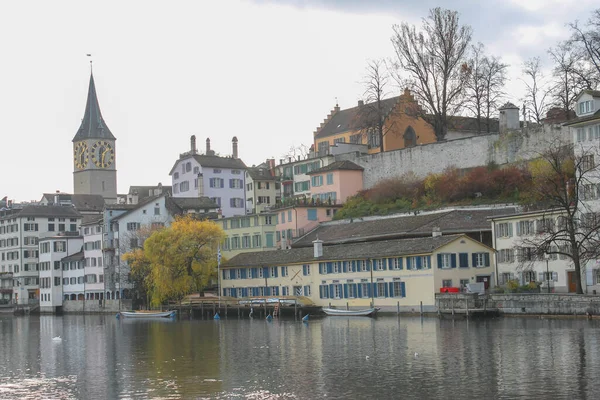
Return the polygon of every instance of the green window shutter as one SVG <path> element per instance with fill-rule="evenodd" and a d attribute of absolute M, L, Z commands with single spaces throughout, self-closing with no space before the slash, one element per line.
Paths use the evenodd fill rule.
<path fill-rule="evenodd" d="M 442 267 L 442 254 L 437 254 L 437 261 L 438 269 L 441 269 Z M 408 267 L 408 262 L 407 264 L 407 269 Z"/>
<path fill-rule="evenodd" d="M 477 253 L 472 253 L 472 267 L 476 267 L 477 265 Z"/>
<path fill-rule="evenodd" d="M 451 268 L 456 268 L 457 265 L 456 260 L 456 255 L 457 254 L 453 253 L 451 255 Z"/>
<path fill-rule="evenodd" d="M 490 265 L 490 254 L 488 253 L 484 253 L 484 260 L 485 264 L 483 264 L 487 267 L 491 266 Z"/>

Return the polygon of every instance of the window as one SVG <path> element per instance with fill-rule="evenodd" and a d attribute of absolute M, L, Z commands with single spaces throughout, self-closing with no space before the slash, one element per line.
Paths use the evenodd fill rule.
<path fill-rule="evenodd" d="M 139 230 L 141 226 L 140 223 L 136 222 L 128 222 L 126 225 L 127 232 L 128 231 L 135 231 Z"/>
<path fill-rule="evenodd" d="M 342 269 L 341 264 L 341 262 L 333 262 L 333 273 L 341 273 Z"/>
<path fill-rule="evenodd" d="M 373 129 L 370 129 L 368 133 L 367 131 L 368 139 L 368 144 L 371 148 L 380 146 L 380 140 L 378 132 Z"/>
<path fill-rule="evenodd" d="M 265 216 L 265 225 L 272 225 L 272 216 Z"/>
<path fill-rule="evenodd" d="M 288 267 L 286 266 L 282 266 L 281 269 L 281 276 L 283 277 L 287 277 L 288 275 Z"/>
<path fill-rule="evenodd" d="M 55 230 L 55 224 L 53 223 L 49 223 L 48 226 L 48 231 L 50 232 L 54 232 Z"/>
<path fill-rule="evenodd" d="M 402 258 L 395 258 L 393 259 L 392 260 L 392 269 L 395 270 L 401 270 L 402 268 Z"/>
<path fill-rule="evenodd" d="M 341 138 L 335 138 L 334 140 L 334 144 L 341 143 L 345 143 L 345 138 L 343 137 L 339 137 Z"/>
<path fill-rule="evenodd" d="M 327 185 L 332 185 L 334 183 L 333 180 L 333 173 L 328 173 L 326 177 Z"/>
<path fill-rule="evenodd" d="M 258 196 L 257 200 L 257 204 L 270 204 L 270 197 L 268 196 Z"/>
<path fill-rule="evenodd" d="M 77 225 L 75 224 L 70 224 L 70 229 L 68 229 L 72 232 L 78 231 L 77 230 Z"/>
<path fill-rule="evenodd" d="M 62 241 L 58 241 L 53 243 L 53 251 L 56 252 L 65 252 L 66 250 L 66 242 Z"/>
<path fill-rule="evenodd" d="M 307 219 L 310 221 L 317 221 L 317 209 L 307 209 Z"/>
<path fill-rule="evenodd" d="M 197 166 L 196 165 L 193 169 L 193 173 L 197 175 L 199 172 L 199 167 Z"/>
<path fill-rule="evenodd" d="M 323 185 L 323 176 L 321 175 L 317 175 L 319 176 L 313 176 L 311 179 L 311 185 L 314 187 L 318 187 Z"/>
<path fill-rule="evenodd" d="M 442 287 L 446 288 L 448 287 L 452 287 L 452 280 L 442 280 Z"/>
<path fill-rule="evenodd" d="M 179 179 L 179 172 L 175 172 L 173 175 L 173 179 L 175 180 Z"/>
<path fill-rule="evenodd" d="M 229 187 L 231 188 L 238 189 L 242 189 L 243 187 L 243 181 L 240 179 L 230 179 L 229 182 Z"/>
<path fill-rule="evenodd" d="M 359 269 L 361 272 L 365 272 L 369 270 L 368 267 L 367 261 L 365 260 L 360 260 L 358 261 L 359 265 Z"/>
<path fill-rule="evenodd" d="M 534 271 L 524 271 L 523 274 L 523 281 L 524 283 L 535 282 L 536 280 L 536 272 Z"/>
<path fill-rule="evenodd" d="M 350 136 L 350 143 L 355 144 L 362 144 L 362 134 L 356 134 Z"/>
<path fill-rule="evenodd" d="M 517 236 L 527 236 L 532 235 L 535 233 L 534 226 L 534 221 L 530 220 L 532 221 L 521 221 L 517 222 Z"/>
<path fill-rule="evenodd" d="M 440 254 L 438 255 L 438 259 L 441 260 L 441 265 L 437 267 L 444 269 L 451 268 L 451 254 L 446 254 L 448 253 L 444 254 Z"/>
<path fill-rule="evenodd" d="M 237 175 L 241 174 L 241 171 L 239 170 L 232 170 L 231 173 L 235 175 Z"/>
<path fill-rule="evenodd" d="M 400 281 L 395 280 L 392 285 L 393 289 L 392 297 L 405 297 L 405 283 Z"/>
<path fill-rule="evenodd" d="M 309 276 L 310 274 L 310 265 L 308 264 L 304 264 L 303 267 L 303 275 L 305 276 Z"/>
<path fill-rule="evenodd" d="M 531 247 L 526 247 L 522 248 L 518 248 L 517 251 L 518 262 L 529 261 L 533 261 L 537 259 L 536 250 L 535 248 Z"/>
<path fill-rule="evenodd" d="M 185 192 L 189 191 L 189 181 L 184 181 L 179 184 L 179 188 L 180 192 Z"/>
<path fill-rule="evenodd" d="M 374 265 L 374 269 L 378 271 L 382 271 L 385 270 L 385 260 L 383 259 L 375 259 L 374 261 L 373 259 Z"/>
<path fill-rule="evenodd" d="M 490 266 L 490 258 L 489 253 L 474 253 L 472 254 L 473 262 L 473 267 L 477 268 L 488 267 Z"/>
<path fill-rule="evenodd" d="M 221 198 L 219 197 L 211 197 L 210 200 L 211 200 L 215 203 L 220 207 L 221 207 Z"/>
<path fill-rule="evenodd" d="M 38 224 L 36 223 L 25 223 L 24 226 L 23 230 L 26 231 L 38 231 Z"/>
<path fill-rule="evenodd" d="M 297 192 L 306 191 L 310 190 L 310 181 L 304 181 L 300 182 L 296 182 L 295 185 L 295 191 Z"/>
<path fill-rule="evenodd" d="M 303 288 L 304 294 L 304 296 L 309 297 L 311 294 L 311 287 L 309 285 L 305 285 Z"/>
<path fill-rule="evenodd" d="M 496 224 L 496 237 L 499 238 L 508 237 L 512 237 L 513 235 L 513 230 L 512 226 L 513 226 L 512 222 L 507 222 L 503 223 L 500 223 Z"/>
<path fill-rule="evenodd" d="M 329 142 L 327 141 L 322 141 L 318 143 L 318 150 L 319 154 L 328 154 L 329 150 Z"/>
<path fill-rule="evenodd" d="M 292 222 L 292 210 L 288 210 L 288 222 Z"/>
<path fill-rule="evenodd" d="M 361 292 L 362 298 L 369 298 L 370 296 L 370 284 L 368 283 L 361 283 Z"/>
<path fill-rule="evenodd" d="M 498 251 L 498 263 L 513 263 L 515 260 L 515 256 L 514 249 L 502 249 Z"/>
<path fill-rule="evenodd" d="M 587 154 L 589 155 L 584 155 L 581 160 L 581 167 L 583 172 L 588 171 L 594 168 L 594 155 L 592 154 Z M 590 132 L 591 134 L 591 130 L 590 128 Z"/>
<path fill-rule="evenodd" d="M 230 201 L 230 207 L 235 208 L 243 208 L 243 199 L 239 198 L 231 198 Z"/>
<path fill-rule="evenodd" d="M 249 235 L 245 235 L 243 236 L 242 237 L 242 248 L 250 248 L 251 246 L 251 238 Z"/>
<path fill-rule="evenodd" d="M 252 238 L 252 247 L 256 248 L 260 248 L 261 246 L 261 238 L 260 234 L 254 234 Z"/>
<path fill-rule="evenodd" d="M 381 297 L 386 297 L 386 283 L 384 282 L 377 282 L 377 297 L 383 298 Z"/>
<path fill-rule="evenodd" d="M 593 101 L 591 100 L 586 100 L 588 101 L 583 101 L 579 103 L 579 114 L 586 114 L 591 112 L 594 110 L 593 105 Z"/>
<path fill-rule="evenodd" d="M 154 210 L 154 215 L 158 215 L 162 214 L 160 212 L 160 207 L 155 207 Z"/>
<path fill-rule="evenodd" d="M 222 172 L 221 169 L 213 169 L 213 173 L 218 174 L 220 174 Z"/>
<path fill-rule="evenodd" d="M 220 178 L 210 178 L 209 181 L 209 186 L 212 188 L 223 188 L 224 186 L 224 179 Z"/>
<path fill-rule="evenodd" d="M 272 278 L 276 278 L 278 276 L 277 271 L 277 267 L 270 267 L 269 270 L 269 277 Z"/>
<path fill-rule="evenodd" d="M 335 299 L 339 299 L 343 298 L 343 288 L 342 284 L 334 284 L 333 287 L 333 298 Z"/>

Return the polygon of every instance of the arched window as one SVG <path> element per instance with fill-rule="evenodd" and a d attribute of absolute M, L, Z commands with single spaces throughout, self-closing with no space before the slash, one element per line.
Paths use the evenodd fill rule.
<path fill-rule="evenodd" d="M 405 148 L 412 147 L 416 146 L 417 138 L 414 130 L 412 126 L 408 126 L 403 136 L 404 140 L 404 146 Z"/>

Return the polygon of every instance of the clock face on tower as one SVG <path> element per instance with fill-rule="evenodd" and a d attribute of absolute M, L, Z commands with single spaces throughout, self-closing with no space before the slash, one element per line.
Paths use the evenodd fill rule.
<path fill-rule="evenodd" d="M 74 160 L 76 168 L 81 169 L 85 168 L 88 162 L 88 148 L 86 143 L 82 142 L 78 143 L 77 143 L 74 149 Z"/>
<path fill-rule="evenodd" d="M 90 156 L 93 163 L 99 168 L 108 168 L 113 164 L 114 160 L 114 150 L 109 142 L 103 141 L 98 141 L 93 144 L 90 150 Z"/>

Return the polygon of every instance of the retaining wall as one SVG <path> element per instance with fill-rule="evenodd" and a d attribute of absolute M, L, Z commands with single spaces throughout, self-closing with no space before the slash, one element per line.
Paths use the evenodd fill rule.
<path fill-rule="evenodd" d="M 132 306 L 132 300 L 123 299 L 121 300 L 98 300 L 86 300 L 85 302 L 81 300 L 71 300 L 63 301 L 63 313 L 84 313 L 84 302 L 85 304 L 85 313 L 115 313 L 119 311 L 119 304 L 121 310 L 131 310 Z"/>

